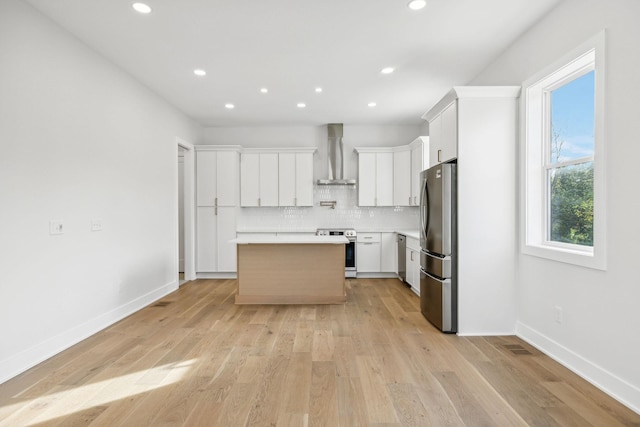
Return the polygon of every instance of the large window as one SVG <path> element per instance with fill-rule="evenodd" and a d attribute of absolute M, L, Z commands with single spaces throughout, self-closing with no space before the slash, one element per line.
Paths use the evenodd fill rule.
<path fill-rule="evenodd" d="M 604 171 L 603 129 L 604 35 L 601 34 L 526 82 L 523 86 L 523 178 L 523 253 L 600 269 L 606 268 L 605 237 Z"/>

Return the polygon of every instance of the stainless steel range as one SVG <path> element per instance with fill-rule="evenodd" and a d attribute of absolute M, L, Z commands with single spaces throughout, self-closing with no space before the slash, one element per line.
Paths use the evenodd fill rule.
<path fill-rule="evenodd" d="M 355 278 L 357 273 L 356 262 L 356 231 L 353 229 L 318 229 L 315 235 L 322 236 L 329 236 L 333 235 L 346 237 L 349 241 L 345 246 L 345 277 L 350 278 Z"/>

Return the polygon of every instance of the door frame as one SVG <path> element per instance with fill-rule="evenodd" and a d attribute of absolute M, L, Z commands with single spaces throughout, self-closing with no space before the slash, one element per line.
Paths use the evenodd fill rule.
<path fill-rule="evenodd" d="M 184 173 L 183 186 L 184 204 L 183 208 L 184 226 L 184 281 L 196 280 L 195 265 L 195 152 L 194 145 L 176 137 L 176 157 L 178 156 L 180 149 L 184 150 L 183 175 Z M 175 181 L 176 220 L 178 217 L 178 203 L 179 197 L 178 186 L 179 180 L 177 162 L 176 165 Z M 175 241 L 177 254 L 179 246 L 179 230 L 176 226 Z M 179 278 L 179 256 L 176 256 L 176 274 Z"/>

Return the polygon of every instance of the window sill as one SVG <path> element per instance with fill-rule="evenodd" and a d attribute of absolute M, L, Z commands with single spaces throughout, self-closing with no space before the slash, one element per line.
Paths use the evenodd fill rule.
<path fill-rule="evenodd" d="M 574 250 L 569 248 L 549 245 L 530 245 L 523 245 L 522 250 L 523 254 L 551 260 L 598 270 L 606 270 L 606 260 L 603 256 L 599 256 L 593 251 Z"/>

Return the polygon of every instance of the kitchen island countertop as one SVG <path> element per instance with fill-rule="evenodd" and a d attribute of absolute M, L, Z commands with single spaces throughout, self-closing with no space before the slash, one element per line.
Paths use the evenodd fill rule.
<path fill-rule="evenodd" d="M 305 235 L 300 235 L 293 234 L 289 235 L 285 235 L 271 236 L 267 235 L 263 236 L 239 236 L 233 241 L 239 245 L 254 244 L 345 244 L 349 242 L 347 238 L 343 236 L 327 236 Z"/>

